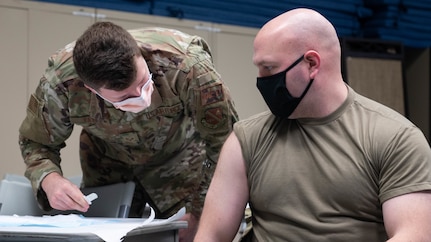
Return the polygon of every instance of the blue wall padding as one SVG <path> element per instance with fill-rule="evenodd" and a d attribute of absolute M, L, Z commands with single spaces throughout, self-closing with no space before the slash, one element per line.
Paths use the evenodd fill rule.
<path fill-rule="evenodd" d="M 382 40 L 399 41 L 407 46 L 416 47 L 431 47 L 431 27 L 427 27 L 424 23 L 428 23 L 431 19 L 431 0 L 322 0 L 198 0 L 76 0 L 37 0 L 40 1 L 83 6 L 154 15 L 194 20 L 259 28 L 270 19 L 290 9 L 298 7 L 308 7 L 319 11 L 333 23 L 340 37 L 378 38 Z"/>

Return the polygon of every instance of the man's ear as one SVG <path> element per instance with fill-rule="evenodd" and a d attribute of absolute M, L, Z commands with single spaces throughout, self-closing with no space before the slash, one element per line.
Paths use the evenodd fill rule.
<path fill-rule="evenodd" d="M 307 63 L 308 63 L 309 67 L 310 78 L 313 79 L 317 73 L 320 67 L 321 60 L 320 55 L 317 51 L 312 50 L 308 50 L 304 55 L 304 58 Z"/>

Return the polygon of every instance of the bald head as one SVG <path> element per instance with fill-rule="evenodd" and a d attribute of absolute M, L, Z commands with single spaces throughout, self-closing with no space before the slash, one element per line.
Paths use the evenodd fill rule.
<path fill-rule="evenodd" d="M 287 12 L 276 17 L 263 26 L 257 37 L 271 36 L 274 37 L 278 36 L 278 39 L 282 42 L 288 41 L 296 47 L 311 48 L 319 51 L 322 49 L 329 48 L 333 46 L 339 46 L 338 38 L 335 30 L 333 26 L 326 18 L 316 11 L 309 9 L 299 8 Z"/>
<path fill-rule="evenodd" d="M 341 71 L 341 52 L 340 43 L 334 27 L 326 18 L 319 13 L 313 10 L 304 8 L 297 8 L 284 13 L 267 22 L 259 31 L 254 42 L 254 55 L 253 60 L 256 65 L 266 65 L 266 63 L 276 63 L 286 66 L 303 54 L 311 50 L 319 53 L 321 61 L 321 67 L 320 74 L 329 77 L 336 75 Z"/>
<path fill-rule="evenodd" d="M 302 8 L 298 8 L 284 13 L 276 17 L 265 24 L 258 33 L 255 39 L 254 46 L 255 52 L 266 53 L 270 56 L 280 52 L 284 57 L 292 55 L 291 61 L 307 51 L 311 50 L 315 50 L 321 55 L 323 60 L 327 59 L 331 59 L 333 63 L 340 63 L 340 45 L 337 34 L 332 24 L 323 16 L 314 10 Z"/>
<path fill-rule="evenodd" d="M 287 89 L 292 96 L 299 97 L 307 90 L 306 95 L 289 118 L 314 117 L 323 117 L 332 112 L 343 103 L 347 95 L 347 90 L 341 74 L 341 50 L 339 40 L 334 27 L 324 16 L 314 10 L 302 8 L 298 8 L 280 15 L 266 23 L 258 33 L 255 39 L 253 61 L 257 67 L 259 77 L 270 77 L 284 72 L 284 81 Z M 290 70 L 291 63 L 296 63 L 294 68 Z"/>

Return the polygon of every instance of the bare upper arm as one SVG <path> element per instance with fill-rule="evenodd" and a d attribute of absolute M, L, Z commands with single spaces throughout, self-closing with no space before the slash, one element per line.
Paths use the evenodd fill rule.
<path fill-rule="evenodd" d="M 216 241 L 226 241 L 233 238 L 238 230 L 239 225 L 244 215 L 245 206 L 248 200 L 248 187 L 245 167 L 240 145 L 236 135 L 232 132 L 224 144 L 220 154 L 216 169 L 206 197 L 203 213 L 201 219 L 197 236 L 205 236 L 206 240 L 210 237 L 217 237 Z"/>
<path fill-rule="evenodd" d="M 383 203 L 383 214 L 386 231 L 390 239 L 389 241 L 429 241 L 431 234 L 431 191 L 425 191 L 421 192 L 416 192 L 403 195 L 392 198 Z"/>

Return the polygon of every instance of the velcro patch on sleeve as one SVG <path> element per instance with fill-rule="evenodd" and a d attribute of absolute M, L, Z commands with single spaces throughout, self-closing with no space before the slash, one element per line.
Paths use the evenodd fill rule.
<path fill-rule="evenodd" d="M 204 118 L 202 119 L 202 123 L 205 127 L 213 129 L 218 128 L 225 123 L 226 119 L 227 118 L 223 116 L 223 112 L 221 107 L 214 107 L 216 108 L 212 108 L 205 110 L 204 114 Z"/>
<path fill-rule="evenodd" d="M 221 84 L 213 86 L 212 86 L 201 90 L 201 102 L 202 106 L 205 106 L 214 103 L 222 101 L 224 101 L 224 97 L 223 88 Z"/>
<path fill-rule="evenodd" d="M 38 101 L 34 95 L 31 95 L 29 100 L 28 109 L 31 112 L 36 116 L 38 115 L 39 106 L 39 102 Z"/>

